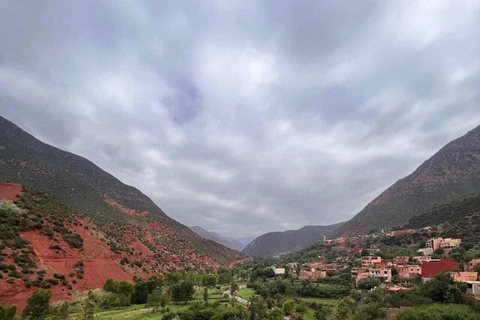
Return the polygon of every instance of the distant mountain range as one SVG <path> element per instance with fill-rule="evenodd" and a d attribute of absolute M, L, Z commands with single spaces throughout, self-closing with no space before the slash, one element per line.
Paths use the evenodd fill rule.
<path fill-rule="evenodd" d="M 273 232 L 267 233 L 256 238 L 250 243 L 245 248 L 242 252 L 249 256 L 256 257 L 270 258 L 302 249 L 311 245 L 320 240 L 324 235 L 328 237 L 332 236 L 343 223 L 338 223 L 327 226 L 306 226 L 297 230 L 289 230 L 281 232 Z"/>
<path fill-rule="evenodd" d="M 337 234 L 353 235 L 381 229 L 386 229 L 406 223 L 413 217 L 421 214 L 434 205 L 450 201 L 460 196 L 480 191 L 480 125 L 463 136 L 447 144 L 411 174 L 395 183 L 367 205 L 364 209 L 338 229 Z"/>
<path fill-rule="evenodd" d="M 232 249 L 239 251 L 242 251 L 245 247 L 253 238 L 241 238 L 237 239 L 225 237 L 217 233 L 212 231 L 208 231 L 203 228 L 199 226 L 189 226 L 190 229 L 199 235 L 206 239 L 214 241 Z"/>

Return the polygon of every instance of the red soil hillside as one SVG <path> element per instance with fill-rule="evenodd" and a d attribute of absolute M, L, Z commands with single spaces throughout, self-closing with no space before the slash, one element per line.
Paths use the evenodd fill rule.
<path fill-rule="evenodd" d="M 0 209 L 0 221 L 2 230 L 19 230 L 6 236 L 0 231 L 1 258 L 0 263 L 0 301 L 18 306 L 18 313 L 24 308 L 26 298 L 40 288 L 52 290 L 52 302 L 72 298 L 73 292 L 100 288 L 108 278 L 133 281 L 134 277 L 146 278 L 152 275 L 160 275 L 169 271 L 187 268 L 195 270 L 210 269 L 225 266 L 214 258 L 197 252 L 171 228 L 160 221 L 138 221 L 137 225 L 125 224 L 109 224 L 99 225 L 87 218 L 77 216 L 74 212 L 51 196 L 31 189 L 8 185 L 2 189 L 4 194 L 8 193 L 10 198 L 14 200 L 7 209 Z"/>
<path fill-rule="evenodd" d="M 22 186 L 20 184 L 12 183 L 0 183 L 0 200 L 8 200 L 13 201 L 17 196 L 17 195 L 21 194 L 22 190 Z"/>

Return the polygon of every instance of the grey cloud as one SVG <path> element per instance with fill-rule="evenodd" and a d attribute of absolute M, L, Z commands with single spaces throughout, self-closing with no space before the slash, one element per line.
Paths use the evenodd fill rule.
<path fill-rule="evenodd" d="M 247 3 L 240 1 L 113 2 L 109 1 L 86 2 L 38 1 L 27 4 L 16 1 L 3 1 L 0 9 L 0 113 L 47 142 L 87 157 L 125 182 L 134 185 L 150 196 L 169 215 L 187 225 L 198 225 L 231 236 L 251 236 L 270 231 L 297 228 L 307 224 L 327 224 L 349 219 L 385 188 L 414 169 L 443 145 L 480 123 L 478 85 L 480 81 L 479 43 L 480 15 L 478 2 L 465 2 L 451 10 L 450 4 L 437 2 L 401 3 L 395 1 L 345 2 L 272 1 Z"/>

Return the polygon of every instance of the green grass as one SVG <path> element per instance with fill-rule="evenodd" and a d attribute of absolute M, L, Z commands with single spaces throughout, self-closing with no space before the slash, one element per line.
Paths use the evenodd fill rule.
<path fill-rule="evenodd" d="M 248 300 L 257 295 L 253 289 L 249 288 L 245 288 L 245 289 L 238 290 L 236 293 L 237 296 L 242 298 Z"/>

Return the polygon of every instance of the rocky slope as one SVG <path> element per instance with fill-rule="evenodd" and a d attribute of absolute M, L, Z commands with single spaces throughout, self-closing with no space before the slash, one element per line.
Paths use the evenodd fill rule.
<path fill-rule="evenodd" d="M 88 160 L 43 143 L 0 116 L 0 181 L 11 183 L 0 183 L 0 246 L 2 255 L 0 261 L 0 301 L 21 304 L 32 289 L 49 286 L 48 279 L 55 279 L 54 274 L 65 276 L 50 282 L 55 300 L 69 297 L 72 291 L 99 287 L 109 276 L 121 279 L 132 279 L 134 275 L 142 277 L 175 269 L 192 268 L 198 270 L 230 265 L 236 261 L 246 259 L 245 255 L 199 236 L 186 227 L 170 218 L 145 195 L 133 187 L 126 185 Z"/>
<path fill-rule="evenodd" d="M 245 246 L 235 240 L 235 239 L 224 237 L 214 232 L 205 230 L 205 229 L 199 226 L 189 226 L 190 229 L 202 237 L 206 239 L 211 240 L 230 248 L 239 251 L 243 250 Z"/>
<path fill-rule="evenodd" d="M 242 252 L 253 257 L 258 257 L 269 258 L 299 250 L 313 244 L 322 238 L 324 235 L 328 237 L 332 236 L 343 223 L 333 224 L 335 225 L 323 226 L 306 226 L 297 230 L 289 230 L 282 232 L 273 232 L 267 233 L 256 238 L 249 244 L 245 248 Z"/>
<path fill-rule="evenodd" d="M 469 193 L 480 191 L 480 126 L 461 137 L 449 143 L 424 163 L 410 175 L 398 181 L 372 201 L 360 212 L 338 230 L 338 234 L 353 234 L 366 233 L 373 229 L 379 230 L 383 228 L 388 228 L 408 222 L 413 217 L 422 213 L 432 206 Z"/>

